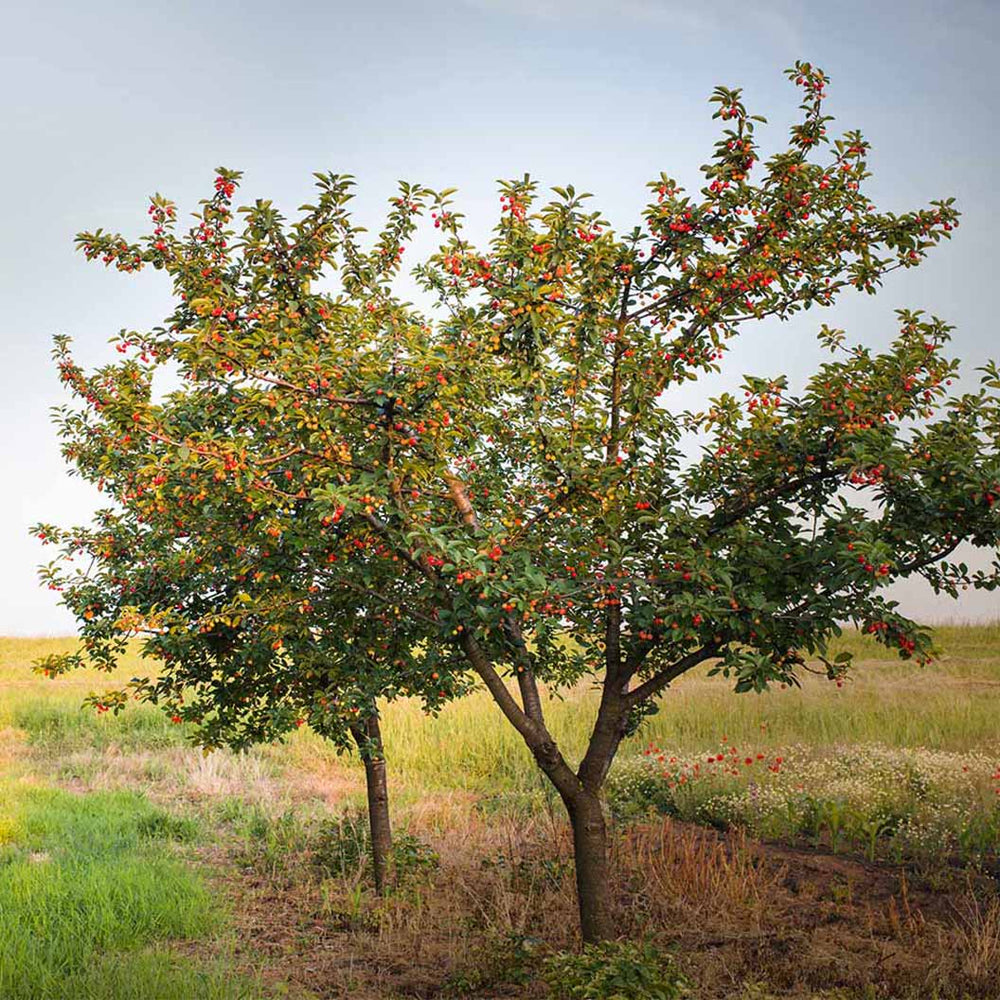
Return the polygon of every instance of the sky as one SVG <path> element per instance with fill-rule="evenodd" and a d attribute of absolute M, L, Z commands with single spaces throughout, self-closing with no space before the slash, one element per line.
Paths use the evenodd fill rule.
<path fill-rule="evenodd" d="M 48 411 L 65 400 L 49 357 L 53 334 L 73 336 L 79 360 L 92 367 L 113 357 L 107 340 L 120 330 L 149 328 L 170 312 L 169 288 L 160 273 L 128 277 L 87 262 L 73 251 L 73 235 L 100 226 L 135 236 L 145 232 L 147 196 L 160 191 L 186 210 L 210 192 L 216 165 L 244 170 L 243 198 L 269 197 L 288 214 L 309 198 L 313 170 L 348 172 L 358 177 L 358 219 L 374 229 L 398 179 L 458 189 L 471 236 L 485 235 L 498 211 L 496 179 L 530 173 L 544 185 L 571 183 L 587 191 L 616 228 L 632 228 L 646 200 L 645 183 L 664 171 L 695 190 L 719 130 L 706 101 L 715 85 L 741 86 L 748 106 L 771 123 L 758 133 L 766 152 L 781 145 L 799 100 L 781 71 L 799 58 L 821 65 L 831 78 L 828 103 L 837 130 L 860 128 L 874 145 L 869 193 L 882 210 L 905 211 L 953 195 L 965 215 L 955 238 L 918 269 L 891 276 L 879 296 L 843 298 L 834 309 L 749 333 L 728 357 L 721 385 L 737 385 L 743 374 L 788 375 L 800 384 L 821 358 L 814 335 L 822 320 L 873 346 L 889 342 L 897 307 L 921 308 L 956 325 L 952 349 L 969 371 L 1000 351 L 993 306 L 997 184 L 1000 0 L 882 2 L 605 0 L 494 0 L 319 2 L 42 3 L 8 3 L 0 46 L 0 133 L 6 153 L 0 158 L 0 470 L 6 483 L 0 491 L 0 634 L 70 634 L 73 620 L 37 582 L 36 567 L 49 555 L 27 532 L 33 522 L 84 523 L 98 501 L 91 489 L 67 475 Z M 970 592 L 957 605 L 909 582 L 895 592 L 904 610 L 926 621 L 1000 619 L 1000 596 Z"/>

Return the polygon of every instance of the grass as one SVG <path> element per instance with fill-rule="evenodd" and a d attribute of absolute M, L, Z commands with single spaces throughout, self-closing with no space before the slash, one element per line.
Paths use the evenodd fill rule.
<path fill-rule="evenodd" d="M 101 957 L 93 967 L 64 982 L 53 996 L 75 1000 L 256 1000 L 259 994 L 255 985 L 247 981 L 233 980 L 231 971 L 221 964 L 196 966 L 186 956 L 159 951 L 152 951 L 128 956 L 127 961 L 116 955 Z M 38 998 L 44 994 L 30 994 Z"/>
<path fill-rule="evenodd" d="M 954 751 L 1000 749 L 1000 625 L 944 626 L 937 631 L 942 657 L 925 669 L 904 661 L 864 636 L 847 633 L 837 646 L 855 654 L 856 669 L 842 689 L 807 673 L 802 688 L 734 696 L 725 679 L 708 677 L 705 669 L 681 678 L 661 699 L 660 709 L 621 749 L 622 757 L 638 751 L 650 741 L 685 753 L 716 745 L 724 735 L 734 742 L 772 748 L 801 744 L 822 748 L 847 743 L 879 743 L 894 747 L 923 746 Z M 396 702 L 385 707 L 385 739 L 395 781 L 403 790 L 460 789 L 487 796 L 543 798 L 551 794 L 525 747 L 485 692 L 477 692 L 428 720 L 416 702 Z M 83 750 L 145 750 L 184 746 L 187 732 L 153 707 L 135 704 L 118 717 L 80 710 L 81 696 L 152 669 L 136 655 L 128 656 L 114 676 L 86 670 L 55 681 L 31 675 L 26 667 L 34 657 L 71 646 L 71 640 L 0 639 L 0 724 L 23 732 L 31 745 L 58 755 Z M 581 758 L 597 705 L 597 692 L 584 685 L 547 700 L 547 722 L 569 759 Z M 357 769 L 354 758 L 337 758 L 330 745 L 305 729 L 281 746 L 264 750 L 263 757 L 282 767 L 315 767 L 318 761 Z"/>
<path fill-rule="evenodd" d="M 13 726 L 27 733 L 32 744 L 62 752 L 86 748 L 103 749 L 114 746 L 124 750 L 153 749 L 184 744 L 184 734 L 160 712 L 148 706 L 135 706 L 117 719 L 82 711 L 75 704 L 28 702 L 17 707 L 12 716 Z"/>
<path fill-rule="evenodd" d="M 81 701 L 86 694 L 114 687 L 136 675 L 147 675 L 156 667 L 133 653 L 127 657 L 113 674 L 95 670 L 79 671 L 58 679 L 48 679 L 32 673 L 28 668 L 35 659 L 48 653 L 75 648 L 72 639 L 22 639 L 0 638 L 0 728 L 9 727 L 23 731 L 31 743 L 60 752 L 88 748 L 103 749 L 112 746 L 128 749 L 184 745 L 185 733 L 161 712 L 149 706 L 136 705 L 118 718 L 81 709 Z"/>
<path fill-rule="evenodd" d="M 173 842 L 190 839 L 197 830 L 191 821 L 179 820 L 134 793 L 94 793 L 84 796 L 22 782 L 6 781 L 0 787 L 0 995 L 6 1000 L 52 1000 L 84 998 L 115 1000 L 131 997 L 153 1000 L 250 997 L 249 988 L 234 984 L 219 971 L 188 964 L 178 973 L 178 959 L 167 951 L 142 951 L 160 942 L 200 939 L 219 931 L 221 914 L 197 874 L 177 856 Z"/>

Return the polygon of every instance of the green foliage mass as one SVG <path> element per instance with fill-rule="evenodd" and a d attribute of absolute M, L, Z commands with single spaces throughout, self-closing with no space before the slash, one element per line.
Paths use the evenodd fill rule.
<path fill-rule="evenodd" d="M 553 1000 L 678 1000 L 690 994 L 690 983 L 677 969 L 671 957 L 663 954 L 650 943 L 622 942 L 606 942 L 599 945 L 587 945 L 581 954 L 559 953 L 546 960 L 544 972 Z"/>

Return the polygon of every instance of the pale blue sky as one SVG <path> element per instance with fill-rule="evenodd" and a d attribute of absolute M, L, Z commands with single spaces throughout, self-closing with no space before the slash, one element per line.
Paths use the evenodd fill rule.
<path fill-rule="evenodd" d="M 449 3 L 226 2 L 117 4 L 98 2 L 8 4 L 0 47 L 0 127 L 5 153 L 0 160 L 0 343 L 3 347 L 0 458 L 6 487 L 0 495 L 4 571 L 0 577 L 0 634 L 66 633 L 72 624 L 34 577 L 44 552 L 26 533 L 36 519 L 70 523 L 86 518 L 94 497 L 66 475 L 47 413 L 62 397 L 48 357 L 53 333 L 73 335 L 82 360 L 92 364 L 108 357 L 107 338 L 119 329 L 153 324 L 167 312 L 167 290 L 161 275 L 128 278 L 87 263 L 73 253 L 72 236 L 83 227 L 142 231 L 147 194 L 159 190 L 186 208 L 208 192 L 216 164 L 245 170 L 245 197 L 270 197 L 289 211 L 308 198 L 312 170 L 352 171 L 359 178 L 358 212 L 373 224 L 397 177 L 458 188 L 473 233 L 484 233 L 497 209 L 494 179 L 530 172 L 546 184 L 573 183 L 590 191 L 616 225 L 632 226 L 645 199 L 644 183 L 664 170 L 692 186 L 717 134 L 705 101 L 716 84 L 743 86 L 747 103 L 770 119 L 764 146 L 779 144 L 798 100 L 780 71 L 799 57 L 820 64 L 833 78 L 828 106 L 842 128 L 860 127 L 874 144 L 872 196 L 882 207 L 905 211 L 938 196 L 955 195 L 966 215 L 955 240 L 919 270 L 892 278 L 877 299 L 849 299 L 822 318 L 870 342 L 889 339 L 896 306 L 923 307 L 956 324 L 955 351 L 973 365 L 1000 351 L 993 320 L 997 149 L 1000 5 L 992 0 L 941 2 L 758 2 L 694 4 L 662 0 L 453 0 Z M 759 332 L 729 357 L 730 381 L 742 372 L 806 374 L 816 362 L 814 313 L 800 323 Z M 1000 598 L 973 594 L 955 607 L 911 587 L 900 594 L 907 608 L 927 619 L 1000 617 Z"/>

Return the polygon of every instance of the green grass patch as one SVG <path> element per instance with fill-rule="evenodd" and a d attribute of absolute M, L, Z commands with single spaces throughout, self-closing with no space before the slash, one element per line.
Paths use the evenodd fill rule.
<path fill-rule="evenodd" d="M 13 726 L 26 732 L 32 746 L 51 752 L 64 752 L 83 749 L 103 750 L 113 745 L 123 750 L 155 749 L 186 744 L 184 727 L 171 722 L 162 711 L 149 706 L 130 706 L 117 716 L 97 713 L 63 697 L 52 701 L 34 700 L 15 705 L 12 712 Z"/>
<path fill-rule="evenodd" d="M 80 1000 L 257 1000 L 261 995 L 255 983 L 242 979 L 235 979 L 222 963 L 194 966 L 188 957 L 156 950 L 148 952 L 107 956 L 97 962 L 95 966 L 67 980 L 61 987 L 62 992 L 52 995 L 53 999 Z"/>
<path fill-rule="evenodd" d="M 83 796 L 21 783 L 0 783 L 0 996 L 7 1000 L 162 998 L 233 998 L 250 996 L 249 988 L 231 982 L 217 970 L 201 969 L 185 958 L 183 971 L 173 974 L 170 953 L 146 951 L 157 942 L 205 938 L 219 930 L 221 917 L 206 887 L 182 860 L 171 842 L 189 839 L 196 830 L 190 821 L 176 819 L 133 793 L 95 793 Z"/>

